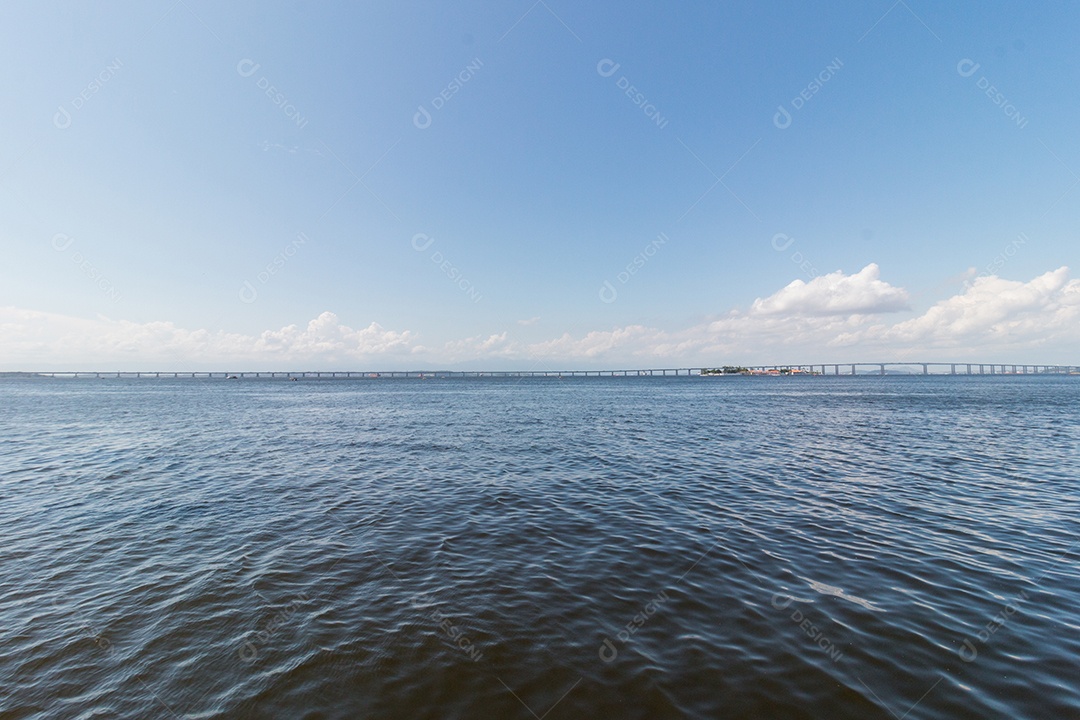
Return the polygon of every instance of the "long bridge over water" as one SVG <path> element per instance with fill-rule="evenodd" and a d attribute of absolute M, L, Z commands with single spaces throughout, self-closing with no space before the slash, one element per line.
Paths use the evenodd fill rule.
<path fill-rule="evenodd" d="M 205 378 L 316 379 L 320 380 L 402 378 L 426 379 L 477 378 L 522 378 L 545 377 L 551 378 L 700 376 L 713 368 L 691 367 L 615 370 L 517 370 L 495 371 L 438 370 L 352 371 L 245 371 L 241 372 L 197 371 L 55 371 L 22 374 L 60 378 Z M 774 372 L 845 376 L 874 375 L 1080 375 L 1080 366 L 1035 364 L 919 362 L 887 362 L 883 363 L 821 363 L 797 365 L 770 365 L 738 366 L 743 369 L 760 373 Z"/>

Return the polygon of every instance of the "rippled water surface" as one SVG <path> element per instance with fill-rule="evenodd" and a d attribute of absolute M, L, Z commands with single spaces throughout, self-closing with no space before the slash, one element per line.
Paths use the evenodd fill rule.
<path fill-rule="evenodd" d="M 1080 717 L 1080 514 L 1080 377 L 981 377 L 489 379 L 477 380 L 0 380 L 0 718 L 803 718 Z"/>

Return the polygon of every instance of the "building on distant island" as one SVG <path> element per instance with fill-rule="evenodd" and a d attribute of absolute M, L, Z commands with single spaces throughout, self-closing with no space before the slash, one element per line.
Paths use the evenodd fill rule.
<path fill-rule="evenodd" d="M 704 368 L 700 371 L 700 375 L 704 376 L 723 375 L 747 375 L 752 374 L 751 370 L 747 368 L 739 366 L 724 366 L 721 368 Z"/>

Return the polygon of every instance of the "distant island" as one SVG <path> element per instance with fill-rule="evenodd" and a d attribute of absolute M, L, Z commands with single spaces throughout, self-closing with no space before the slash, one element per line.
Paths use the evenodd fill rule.
<path fill-rule="evenodd" d="M 752 369 L 740 366 L 724 366 L 720 368 L 704 368 L 700 371 L 700 375 L 705 376 L 736 375 L 765 375 L 769 376 L 792 375 L 821 375 L 821 372 L 799 368 L 784 367 L 780 368 L 758 369 Z"/>

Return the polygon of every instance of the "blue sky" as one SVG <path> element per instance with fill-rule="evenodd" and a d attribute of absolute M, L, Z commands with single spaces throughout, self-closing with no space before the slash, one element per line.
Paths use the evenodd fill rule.
<path fill-rule="evenodd" d="M 0 8 L 0 55 L 9 71 L 0 103 L 0 245 L 0 369 L 186 368 L 633 367 L 909 359 L 1076 363 L 1080 354 L 1080 285 L 1075 279 L 1080 168 L 1077 139 L 1080 7 L 1070 3 L 839 2 L 822 9 L 792 2 L 574 3 L 553 0 L 489 3 L 221 3 L 169 0 L 143 3 L 10 3 Z"/>

